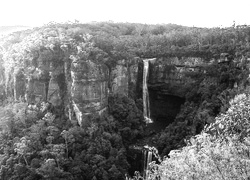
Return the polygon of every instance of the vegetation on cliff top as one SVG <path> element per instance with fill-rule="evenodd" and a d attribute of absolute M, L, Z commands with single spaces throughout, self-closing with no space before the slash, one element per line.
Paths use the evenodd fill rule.
<path fill-rule="evenodd" d="M 139 57 L 143 58 L 152 57 L 171 57 L 175 56 L 182 57 L 182 56 L 201 57 L 207 60 L 211 60 L 213 58 L 218 59 L 222 53 L 228 53 L 230 58 L 239 57 L 243 55 L 249 56 L 250 26 L 241 26 L 225 28 L 204 28 L 186 27 L 172 24 L 164 25 L 151 25 L 124 23 L 97 23 L 95 24 L 51 24 L 38 28 L 13 33 L 0 39 L 1 51 L 4 62 L 8 64 L 8 67 L 18 66 L 24 68 L 37 58 L 44 50 L 48 50 L 44 59 L 51 59 L 53 55 L 60 52 L 62 56 L 67 56 L 67 52 L 71 55 L 77 53 L 82 44 L 85 40 L 85 33 L 92 36 L 92 42 L 99 52 L 106 55 L 101 58 L 109 61 L 111 63 L 123 59 L 130 59 L 134 57 Z M 52 59 L 62 59 L 57 57 Z"/>
<path fill-rule="evenodd" d="M 105 63 L 110 68 L 114 67 L 117 61 L 122 59 L 129 60 L 134 58 L 169 57 L 202 57 L 205 61 L 218 60 L 223 52 L 230 59 L 240 59 L 243 55 L 246 59 L 250 56 L 249 52 L 250 44 L 250 26 L 240 26 L 224 28 L 205 28 L 187 27 L 173 24 L 161 25 L 153 25 L 126 23 L 105 23 L 81 24 L 74 23 L 70 24 L 60 24 L 52 23 L 41 27 L 13 33 L 3 37 L 0 40 L 0 87 L 5 86 L 6 92 L 11 94 L 14 78 L 15 75 L 24 75 L 31 78 L 47 78 L 49 75 L 49 71 L 54 70 L 52 76 L 58 74 L 56 67 L 63 62 L 71 63 L 72 59 L 70 57 L 86 56 L 90 59 Z M 86 50 L 87 45 L 89 50 Z"/>

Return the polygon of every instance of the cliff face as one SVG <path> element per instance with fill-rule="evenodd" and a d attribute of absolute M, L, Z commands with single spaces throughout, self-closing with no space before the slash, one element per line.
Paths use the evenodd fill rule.
<path fill-rule="evenodd" d="M 125 94 L 132 97 L 136 89 L 138 60 L 133 59 L 128 61 L 120 60 L 116 65 L 111 68 L 101 61 L 89 60 L 85 58 L 70 58 L 69 53 L 60 49 L 53 49 L 53 51 L 49 50 L 44 50 L 39 52 L 39 55 L 33 57 L 33 60 L 28 72 L 20 70 L 12 75 L 11 73 L 3 74 L 4 71 L 0 74 L 1 90 L 1 95 L 6 92 L 16 100 L 24 99 L 29 103 L 37 103 L 43 101 L 47 101 L 51 103 L 55 106 L 62 107 L 67 115 L 72 121 L 77 120 L 79 125 L 83 126 L 90 120 L 93 115 L 105 113 L 108 106 L 108 98 L 109 94 Z M 5 78 L 6 74 L 8 74 L 9 78 Z M 4 66 L 0 67 L 4 70 Z"/>
<path fill-rule="evenodd" d="M 51 51 L 47 50 L 40 52 L 39 56 L 34 61 L 33 70 L 28 73 L 15 73 L 13 85 L 14 97 L 16 100 L 24 96 L 29 103 L 35 103 L 43 100 L 47 100 L 55 106 L 63 106 L 66 113 L 72 121 L 76 119 L 81 126 L 88 122 L 94 114 L 101 114 L 105 112 L 108 106 L 108 98 L 109 94 L 125 94 L 133 98 L 141 92 L 142 80 L 142 60 L 138 58 L 127 60 L 120 60 L 113 66 L 108 68 L 106 64 L 101 61 L 97 61 L 80 58 L 70 58 L 66 51 L 58 50 Z M 201 71 L 205 63 L 199 58 L 159 58 L 153 61 L 150 61 L 148 83 L 151 108 L 151 114 L 153 119 L 174 119 L 185 100 L 185 94 L 196 80 L 186 75 L 189 73 L 194 74 Z"/>
<path fill-rule="evenodd" d="M 136 91 L 136 87 L 138 80 L 138 64 L 140 60 L 138 59 L 133 59 L 129 60 L 119 60 L 114 68 L 112 68 L 110 75 L 111 93 L 116 94 L 124 94 L 128 96 L 133 97 Z"/>
<path fill-rule="evenodd" d="M 92 61 L 89 60 L 85 61 L 72 61 L 71 72 L 72 81 L 71 92 L 72 102 L 75 113 L 78 120 L 79 124 L 84 124 L 83 120 L 87 118 L 95 113 L 100 113 L 104 112 L 107 106 L 108 98 L 108 68 L 103 64 L 98 64 Z"/>
<path fill-rule="evenodd" d="M 149 61 L 150 64 L 149 69 L 148 85 L 150 101 L 151 118 L 160 123 L 166 126 L 171 123 L 179 112 L 182 104 L 185 102 L 185 97 L 188 92 L 192 91 L 193 85 L 197 80 L 195 75 L 200 73 L 204 73 L 203 67 L 207 65 L 201 58 L 189 57 L 191 58 L 179 58 L 175 57 L 173 58 L 158 58 L 153 61 Z"/>
<path fill-rule="evenodd" d="M 152 90 L 162 91 L 162 93 L 174 95 L 181 97 L 184 97 L 186 92 L 189 89 L 185 89 L 185 87 L 190 87 L 194 83 L 196 79 L 189 76 L 188 75 L 198 73 L 203 71 L 202 67 L 206 66 L 206 63 L 200 58 L 191 57 L 189 58 L 179 58 L 176 57 L 172 58 L 159 58 L 154 61 L 150 61 L 149 78 L 148 82 L 149 84 L 149 88 Z"/>

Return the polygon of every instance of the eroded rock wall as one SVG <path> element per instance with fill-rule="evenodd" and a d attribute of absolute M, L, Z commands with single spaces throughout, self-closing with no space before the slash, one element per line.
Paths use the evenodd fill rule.
<path fill-rule="evenodd" d="M 173 57 L 171 58 L 158 58 L 154 61 L 150 61 L 149 72 L 148 85 L 150 101 L 151 117 L 154 120 L 159 122 L 165 126 L 173 122 L 177 114 L 179 113 L 181 106 L 185 101 L 185 97 L 188 92 L 192 91 L 193 85 L 196 81 L 195 74 L 204 73 L 203 67 L 207 64 L 200 58 L 191 57 L 185 58 L 181 58 Z"/>
<path fill-rule="evenodd" d="M 124 94 L 133 98 L 138 98 L 142 83 L 142 59 L 138 58 L 134 58 L 130 60 L 119 60 L 112 68 L 108 68 L 104 62 L 85 59 L 71 59 L 69 53 L 61 50 L 45 50 L 41 51 L 39 56 L 35 58 L 36 63 L 31 67 L 33 68 L 29 74 L 29 76 L 20 74 L 15 77 L 14 86 L 14 94 L 16 99 L 25 95 L 28 102 L 33 103 L 45 100 L 49 101 L 55 106 L 64 106 L 67 114 L 68 113 L 70 119 L 77 119 L 78 123 L 82 126 L 90 120 L 93 114 L 101 114 L 108 108 L 108 96 L 111 94 Z M 154 92 L 153 104 L 156 108 L 158 103 L 157 98 L 161 102 L 169 95 L 173 95 L 181 98 L 185 96 L 185 92 L 183 92 L 184 87 L 188 87 L 196 80 L 186 76 L 186 73 L 191 73 L 201 71 L 204 64 L 201 58 L 158 58 L 150 62 L 148 83 L 149 87 L 149 91 Z M 161 110 L 165 107 L 159 106 Z M 177 114 L 175 109 L 173 114 Z M 172 107 L 169 103 L 168 108 Z"/>
<path fill-rule="evenodd" d="M 1 82 L 7 84 L 7 89 L 11 96 L 12 92 L 16 101 L 21 97 L 29 103 L 37 103 L 45 100 L 51 103 L 55 106 L 64 106 L 64 110 L 71 120 L 77 119 L 79 125 L 83 125 L 95 114 L 101 114 L 106 111 L 108 104 L 108 97 L 110 93 L 126 94 L 127 96 L 131 96 L 135 93 L 137 80 L 138 63 L 138 59 L 133 59 L 129 61 L 123 60 L 118 61 L 116 65 L 109 69 L 103 62 L 85 59 L 71 59 L 69 53 L 61 50 L 54 49 L 52 50 L 43 50 L 39 51 L 38 55 L 34 56 L 32 62 L 30 65 L 29 71 L 21 71 L 12 75 L 9 70 L 9 82 L 5 82 L 5 74 L 1 75 Z M 3 85 L 3 92 L 6 89 Z M 12 82 L 10 79 L 14 77 Z"/>
<path fill-rule="evenodd" d="M 105 64 L 97 63 L 90 60 L 79 60 L 77 61 L 73 61 L 71 67 L 71 73 L 72 81 L 71 90 L 71 94 L 73 106 L 78 122 L 81 126 L 94 114 L 98 113 L 102 113 L 107 108 L 108 98 L 108 69 Z"/>
<path fill-rule="evenodd" d="M 116 94 L 124 94 L 133 98 L 136 91 L 136 86 L 138 79 L 138 64 L 140 60 L 139 58 L 133 58 L 135 59 L 127 60 L 119 60 L 114 68 L 112 68 L 110 81 L 111 85 L 111 93 Z"/>
<path fill-rule="evenodd" d="M 14 87 L 14 99 L 17 100 L 22 99 L 25 95 L 25 82 L 26 84 L 25 80 L 26 80 L 24 75 L 23 73 L 19 73 L 15 75 L 14 78 L 14 83 L 13 81 Z"/>
<path fill-rule="evenodd" d="M 185 91 L 185 87 L 188 87 L 192 85 L 195 81 L 195 79 L 188 76 L 186 75 L 189 73 L 193 74 L 204 70 L 201 68 L 207 64 L 200 58 L 191 57 L 185 58 L 180 58 L 174 57 L 172 58 L 158 58 L 154 61 L 150 62 L 149 77 L 148 83 L 149 83 L 150 88 L 156 90 L 160 91 L 164 91 L 165 93 L 172 94 L 177 96 L 184 97 L 186 92 Z"/>

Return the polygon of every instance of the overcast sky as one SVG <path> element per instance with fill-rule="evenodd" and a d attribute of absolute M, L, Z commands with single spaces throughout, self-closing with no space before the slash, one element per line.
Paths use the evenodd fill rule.
<path fill-rule="evenodd" d="M 170 0 L 0 0 L 0 26 L 14 25 L 39 26 L 46 24 L 51 21 L 60 22 L 79 20 L 80 22 L 103 21 L 126 22 L 131 22 L 153 24 L 166 24 L 171 23 L 190 26 L 203 27 L 224 27 L 231 26 L 235 20 L 237 24 L 245 24 L 250 25 L 250 0 Z"/>

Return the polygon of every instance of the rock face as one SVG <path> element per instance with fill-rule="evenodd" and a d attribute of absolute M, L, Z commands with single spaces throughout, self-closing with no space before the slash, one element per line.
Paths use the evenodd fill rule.
<path fill-rule="evenodd" d="M 135 93 L 137 80 L 138 60 L 134 59 L 129 61 L 121 60 L 114 66 L 112 68 L 108 68 L 102 61 L 89 60 L 85 58 L 81 59 L 81 58 L 74 59 L 69 58 L 69 54 L 60 50 L 48 51 L 50 50 L 44 50 L 39 52 L 40 54 L 33 58 L 32 65 L 30 65 L 29 72 L 20 71 L 13 76 L 11 74 L 7 83 L 5 80 L 5 74 L 1 72 L 0 79 L 2 84 L 8 84 L 1 90 L 7 89 L 10 95 L 13 94 L 14 99 L 17 100 L 23 97 L 29 103 L 37 103 L 45 100 L 51 103 L 55 106 L 59 106 L 64 107 L 65 112 L 71 120 L 76 119 L 79 125 L 84 126 L 94 114 L 101 114 L 105 112 L 108 106 L 108 97 L 110 93 L 125 94 L 132 97 Z M 13 81 L 11 81 L 11 77 L 13 77 Z"/>
<path fill-rule="evenodd" d="M 31 103 L 36 103 L 42 101 L 46 95 L 44 94 L 46 93 L 45 90 L 45 83 L 43 81 L 35 80 L 30 80 L 28 83 L 28 93 L 29 95 L 27 101 Z"/>
<path fill-rule="evenodd" d="M 198 73 L 203 71 L 202 67 L 206 65 L 201 58 L 179 58 L 175 57 L 173 58 L 159 58 L 154 61 L 150 61 L 149 74 L 148 84 L 150 101 L 151 117 L 154 121 L 160 123 L 161 127 L 162 125 L 166 126 L 172 122 L 180 110 L 181 105 L 185 102 L 185 95 L 191 90 L 192 86 L 196 79 L 191 76 L 188 76 L 188 74 L 193 74 Z"/>
<path fill-rule="evenodd" d="M 125 60 L 119 60 L 117 64 L 113 69 L 111 72 L 111 92 L 114 93 L 120 94 L 124 94 L 128 95 L 128 70 L 129 72 L 128 67 L 129 69 L 128 65 Z"/>
<path fill-rule="evenodd" d="M 114 68 L 112 69 L 111 74 L 111 93 L 118 94 L 126 94 L 127 96 L 134 97 L 134 95 L 136 91 L 136 86 L 138 78 L 138 65 L 139 59 L 138 59 L 134 58 L 136 59 L 126 60 L 119 60 Z"/>
<path fill-rule="evenodd" d="M 108 68 L 103 64 L 98 64 L 90 60 L 82 61 L 72 61 L 71 72 L 72 82 L 71 91 L 73 107 L 79 124 L 82 125 L 84 124 L 84 120 L 88 119 L 91 116 L 96 113 L 101 113 L 106 110 L 108 99 Z"/>
<path fill-rule="evenodd" d="M 15 75 L 14 78 L 14 83 L 13 81 L 14 87 L 14 99 L 17 100 L 20 98 L 24 97 L 25 93 L 25 77 L 23 73 L 19 73 Z"/>
<path fill-rule="evenodd" d="M 163 91 L 167 94 L 170 94 L 182 97 L 186 96 L 185 95 L 185 91 L 184 87 L 187 87 L 191 85 L 195 82 L 195 79 L 190 78 L 190 76 L 187 76 L 188 73 L 191 74 L 202 71 L 202 67 L 206 65 L 201 58 L 182 58 L 180 59 L 176 57 L 174 58 L 159 58 L 155 60 L 157 61 L 150 62 L 149 79 L 149 88 L 157 90 Z"/>
<path fill-rule="evenodd" d="M 8 92 L 13 91 L 16 100 L 20 97 L 25 97 L 29 103 L 35 103 L 44 100 L 51 102 L 55 106 L 63 106 L 65 111 L 69 113 L 69 119 L 77 119 L 79 125 L 84 126 L 91 118 L 94 114 L 102 114 L 108 108 L 108 98 L 109 94 L 124 94 L 133 98 L 137 98 L 142 96 L 142 80 L 143 66 L 142 59 L 136 58 L 129 60 L 119 60 L 111 67 L 107 67 L 104 61 L 89 60 L 88 58 L 70 58 L 70 54 L 67 49 L 63 50 L 55 49 L 51 50 L 43 50 L 39 51 L 39 55 L 33 59 L 29 74 L 25 72 L 16 73 L 13 84 L 12 89 L 8 85 Z M 199 58 L 158 58 L 149 62 L 149 72 L 148 85 L 151 108 L 151 112 L 152 118 L 160 120 L 165 119 L 173 119 L 179 111 L 181 105 L 185 100 L 185 94 L 188 89 L 183 88 L 191 86 L 196 81 L 185 74 L 202 71 L 202 67 L 205 63 Z M 1 82 L 6 81 L 7 77 L 3 77 L 4 73 L 0 74 Z"/>
<path fill-rule="evenodd" d="M 51 78 L 49 82 L 48 93 L 47 92 L 48 96 L 47 94 L 47 100 L 53 104 L 55 106 L 57 106 L 61 104 L 60 91 L 59 85 L 58 84 L 56 80 L 57 79 Z"/>

